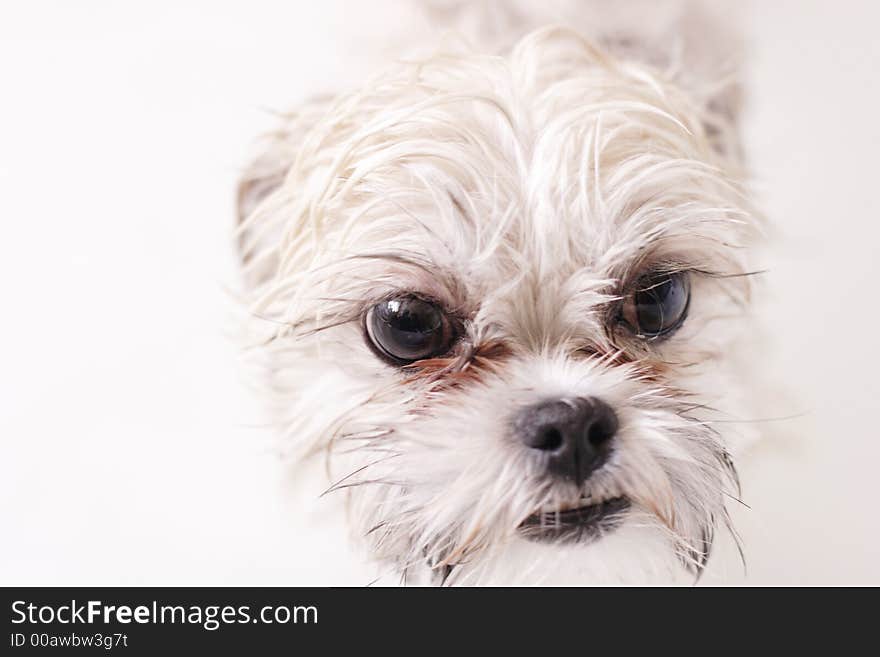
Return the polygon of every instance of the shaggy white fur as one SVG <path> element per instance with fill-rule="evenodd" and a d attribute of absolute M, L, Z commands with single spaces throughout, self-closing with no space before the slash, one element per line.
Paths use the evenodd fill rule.
<path fill-rule="evenodd" d="M 746 406 L 734 350 L 750 294 L 749 249 L 757 223 L 742 184 L 731 77 L 679 66 L 690 59 L 643 30 L 602 32 L 571 29 L 602 15 L 591 5 L 571 5 L 565 26 L 543 25 L 508 46 L 507 40 L 545 21 L 540 11 L 523 12 L 507 2 L 503 21 L 492 21 L 473 7 L 443 7 L 443 20 L 466 28 L 476 45 L 445 44 L 430 55 L 392 66 L 357 89 L 307 103 L 284 118 L 278 131 L 268 136 L 241 185 L 241 239 L 252 355 L 291 459 L 326 465 L 329 497 L 344 496 L 353 533 L 378 561 L 413 582 L 482 583 L 588 583 L 673 581 L 699 573 L 710 554 L 714 531 L 728 525 L 726 503 L 738 497 L 734 458 L 749 437 L 743 425 L 728 421 Z M 613 407 L 620 421 L 613 454 L 582 486 L 549 478 L 530 450 L 512 436 L 511 417 L 517 410 L 544 398 L 598 397 Z M 374 305 L 402 293 L 429 299 L 457 320 L 460 333 L 448 354 L 402 367 L 390 366 L 371 350 L 363 318 Z M 647 339 L 621 322 L 620 310 L 647 271 L 689 276 L 692 294 L 687 319 L 668 339 Z M 622 497 L 631 502 L 614 529 L 589 542 L 529 542 L 518 528 L 532 515 Z"/>

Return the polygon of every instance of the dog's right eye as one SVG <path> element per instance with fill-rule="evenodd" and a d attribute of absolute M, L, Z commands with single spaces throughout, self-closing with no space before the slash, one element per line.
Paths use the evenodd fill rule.
<path fill-rule="evenodd" d="M 436 303 L 413 296 L 402 296 L 378 303 L 369 310 L 365 318 L 365 324 L 367 336 L 375 351 L 382 357 L 397 365 L 405 365 L 420 360 L 445 354 L 450 349 L 455 337 L 452 325 L 443 309 Z"/>

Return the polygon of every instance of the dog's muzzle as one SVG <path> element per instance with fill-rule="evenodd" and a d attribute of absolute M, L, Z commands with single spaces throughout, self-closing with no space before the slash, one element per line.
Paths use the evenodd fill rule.
<path fill-rule="evenodd" d="M 562 481 L 573 483 L 580 489 L 590 476 L 604 464 L 614 449 L 614 438 L 619 426 L 617 415 L 608 404 L 597 398 L 582 398 L 546 400 L 522 409 L 515 417 L 513 423 L 514 435 L 534 453 L 535 458 L 540 460 L 548 475 Z M 603 530 L 611 529 L 629 507 L 629 501 L 622 496 L 603 500 L 591 500 L 564 508 L 538 511 L 523 522 L 519 530 L 525 537 L 537 540 L 582 540 L 595 537 Z"/>

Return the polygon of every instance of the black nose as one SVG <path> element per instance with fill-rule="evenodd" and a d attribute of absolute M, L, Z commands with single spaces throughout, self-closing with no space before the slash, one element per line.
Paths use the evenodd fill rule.
<path fill-rule="evenodd" d="M 618 428 L 618 419 L 613 409 L 606 403 L 596 398 L 577 398 L 544 401 L 521 410 L 514 420 L 514 430 L 520 439 L 529 447 L 544 453 L 549 471 L 558 476 L 575 481 L 579 486 L 598 468 L 605 462 L 612 449 L 612 440 Z"/>

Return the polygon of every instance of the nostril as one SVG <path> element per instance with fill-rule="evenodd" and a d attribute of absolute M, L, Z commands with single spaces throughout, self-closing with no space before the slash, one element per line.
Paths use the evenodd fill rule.
<path fill-rule="evenodd" d="M 537 449 L 548 451 L 556 450 L 562 446 L 563 442 L 563 437 L 559 429 L 554 426 L 550 426 L 542 428 L 538 433 L 537 438 L 531 446 Z"/>
<path fill-rule="evenodd" d="M 596 422 L 589 426 L 587 436 L 591 445 L 598 447 L 609 441 L 613 437 L 617 427 L 610 425 L 612 423 L 600 421 L 601 422 Z"/>

